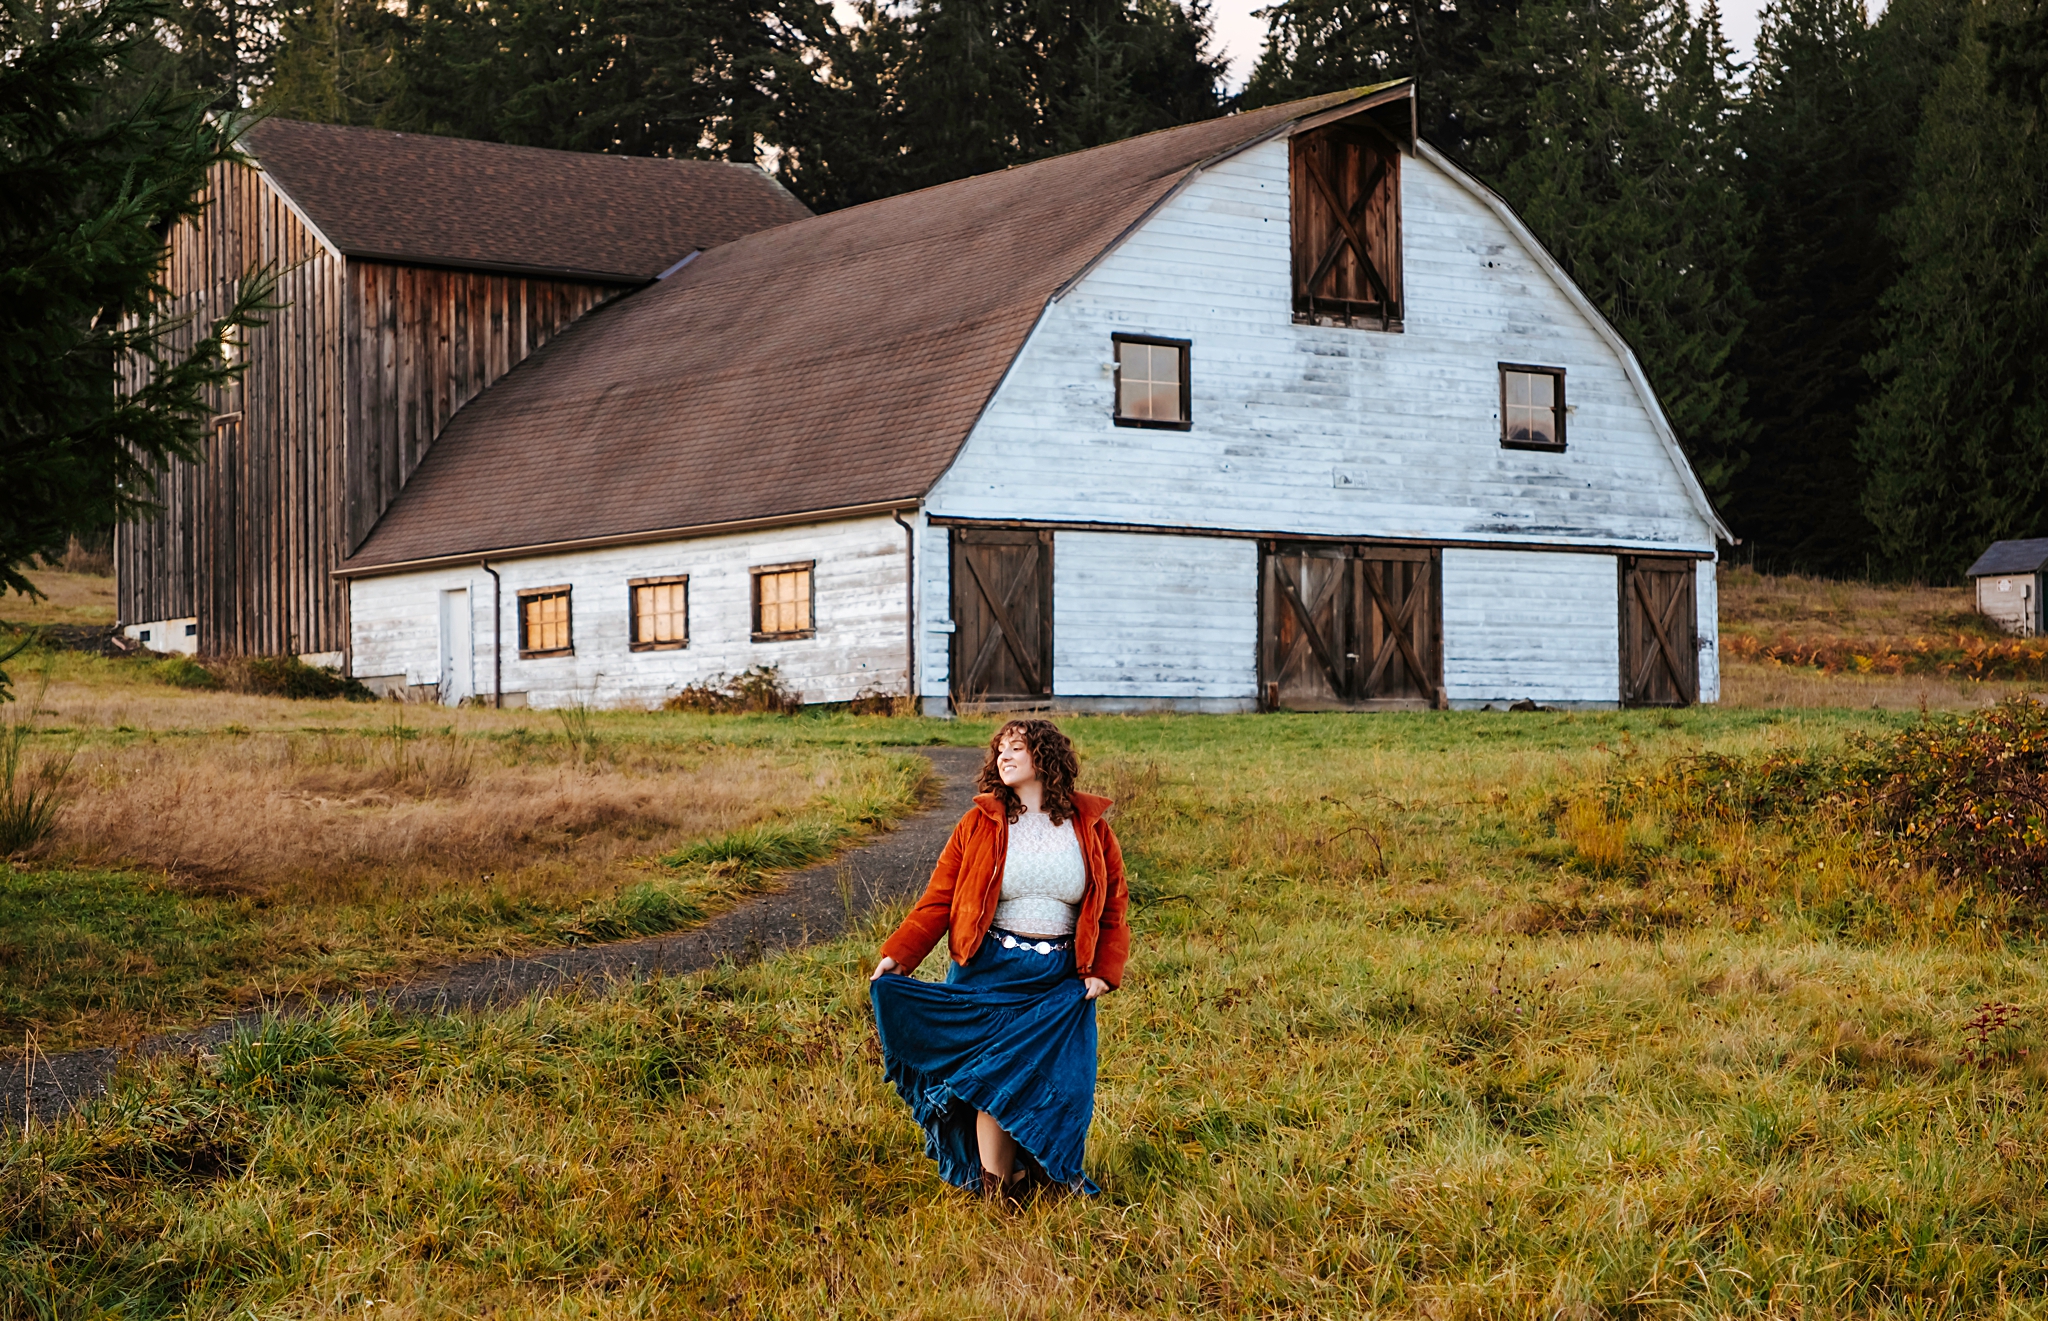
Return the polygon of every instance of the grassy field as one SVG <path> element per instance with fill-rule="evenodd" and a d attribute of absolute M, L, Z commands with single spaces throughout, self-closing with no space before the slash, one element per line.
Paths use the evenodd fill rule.
<path fill-rule="evenodd" d="M 1809 702 L 1674 712 L 1071 718 L 1089 787 L 1114 795 L 1134 887 L 1134 952 L 1124 989 L 1102 1003 L 1102 1080 L 1088 1163 L 1105 1196 L 997 1214 L 941 1186 L 874 1050 L 864 979 L 880 930 L 744 968 L 446 1018 L 391 1018 L 355 1008 L 264 1026 L 207 1055 L 157 1060 L 83 1115 L 0 1137 L 0 1317 L 1099 1317 L 2037 1316 L 2048 1312 L 2048 1018 L 2037 914 L 1977 880 L 1910 865 L 1845 808 L 1799 808 L 1793 773 L 1919 727 L 1918 706 L 1982 706 L 1999 684 L 1731 665 L 1731 694 L 1803 681 Z M 542 943 L 633 911 L 676 923 L 760 880 L 690 862 L 703 840 L 738 837 L 820 852 L 907 809 L 920 789 L 901 744 L 981 741 L 990 724 L 906 719 L 456 712 L 179 691 L 147 665 L 60 657 L 33 715 L 38 755 L 70 756 L 77 796 L 50 851 L 0 873 L 0 989 L 46 1048 L 189 1019 L 259 989 L 357 984 L 459 953 Z M 1686 777 L 1734 766 L 1778 809 L 1699 812 Z"/>
<path fill-rule="evenodd" d="M 777 720 L 675 715 L 454 711 L 386 703 L 302 702 L 172 687 L 152 662 L 58 654 L 23 670 L 25 699 L 0 717 L 29 724 L 28 759 L 63 771 L 65 801 L 54 836 L 14 865 L 0 860 L 0 1054 L 112 1043 L 203 1019 L 257 1000 L 381 984 L 428 966 L 542 946 L 676 929 L 756 889 L 775 869 L 817 859 L 915 808 L 929 772 L 921 758 L 880 748 L 896 735 L 888 720 L 845 718 L 833 737 L 798 743 Z"/>
<path fill-rule="evenodd" d="M 485 1316 L 1161 1316 L 2032 1315 L 2044 1310 L 2043 977 L 2028 925 L 1997 898 L 1888 869 L 1862 841 L 1830 825 L 1733 822 L 1695 829 L 1650 805 L 1610 814 L 1605 789 L 1678 756 L 1823 750 L 1906 722 L 1892 713 L 1697 711 L 1690 713 L 1074 719 L 1090 783 L 1116 796 L 1138 902 L 1129 982 L 1103 1009 L 1103 1074 L 1090 1160 L 1105 1197 L 996 1215 L 940 1186 L 872 1048 L 864 979 L 873 939 L 851 939 L 755 967 L 449 1020 L 387 1019 L 353 1010 L 270 1028 L 204 1058 L 161 1062 L 87 1116 L 15 1141 L 0 1155 L 0 1213 L 14 1314 Z M 772 727 L 789 745 L 841 747 L 844 723 L 798 718 Z"/>

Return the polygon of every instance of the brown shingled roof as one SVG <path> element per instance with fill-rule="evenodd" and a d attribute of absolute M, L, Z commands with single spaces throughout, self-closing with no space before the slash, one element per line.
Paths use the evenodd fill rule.
<path fill-rule="evenodd" d="M 343 573 L 353 574 L 434 560 L 917 499 L 948 466 L 1051 295 L 1109 247 L 1196 166 L 1365 94 L 1346 92 L 1194 124 L 879 201 L 757 234 L 705 253 L 676 275 L 589 314 L 459 412 Z"/>
<path fill-rule="evenodd" d="M 770 176 L 755 167 L 718 162 L 579 153 L 380 130 L 269 119 L 252 126 L 243 143 L 265 172 L 342 252 L 351 257 L 621 282 L 652 279 L 688 254 L 812 214 Z"/>

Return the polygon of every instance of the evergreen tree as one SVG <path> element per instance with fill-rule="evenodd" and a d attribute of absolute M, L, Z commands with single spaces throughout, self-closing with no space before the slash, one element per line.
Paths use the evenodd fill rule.
<path fill-rule="evenodd" d="M 1914 152 L 1911 188 L 1890 226 L 1901 260 L 1899 279 L 1885 294 L 1881 344 L 1867 364 L 1880 383 L 1856 450 L 1870 471 L 1864 502 L 1887 570 L 1933 581 L 1953 581 L 1990 539 L 2048 535 L 2048 237 L 2048 134 L 2039 71 L 2048 61 L 2048 30 L 2036 8 L 1992 0 L 1971 13 L 1960 45 L 1929 100 Z"/>
<path fill-rule="evenodd" d="M 1752 464 L 1737 477 L 1727 512 L 1745 541 L 1743 556 L 1766 567 L 1829 574 L 1866 574 L 1874 565 L 1875 533 L 1862 510 L 1863 469 L 1856 456 L 1857 421 L 1874 388 L 1862 362 L 1877 346 L 1878 301 L 1895 276 L 1897 256 L 1883 223 L 1904 192 L 1919 105 L 1954 46 L 1962 6 L 1955 0 L 1894 0 L 1880 25 L 1868 24 L 1860 0 L 1777 0 L 1765 13 L 1748 103 L 1742 112 L 1743 176 L 1759 233 L 1746 278 L 1758 299 L 1734 361 L 1749 390 L 1748 422 L 1755 430 Z"/>
<path fill-rule="evenodd" d="M 35 594 L 23 570 L 38 557 L 59 554 L 70 537 L 143 513 L 164 464 L 197 453 L 207 391 L 233 374 L 222 355 L 223 338 L 257 318 L 268 283 L 258 278 L 188 357 L 175 361 L 164 348 L 169 328 L 150 315 L 164 231 L 193 212 L 208 170 L 233 152 L 229 131 L 205 113 L 205 99 L 158 84 L 137 94 L 128 83 L 164 10 L 147 0 L 110 0 L 39 11 L 18 0 L 0 2 L 0 475 L 0 589 Z M 150 366 L 150 383 L 135 393 L 117 394 L 114 365 L 130 355 Z"/>
<path fill-rule="evenodd" d="M 371 0 L 319 0 L 289 22 L 276 80 L 260 99 L 265 110 L 285 116 L 571 150 L 755 160 L 762 142 L 774 142 L 789 86 L 811 77 L 804 58 L 830 34 L 828 0 L 410 0 L 401 12 Z"/>
<path fill-rule="evenodd" d="M 1226 108 L 1220 88 L 1224 64 L 1209 54 L 1210 26 L 1203 0 L 1184 6 L 1174 0 L 923 0 L 905 9 L 866 4 L 857 25 L 840 31 L 813 102 L 798 97 L 784 125 L 784 179 L 809 204 L 826 207 L 886 196 L 1212 116 Z"/>
<path fill-rule="evenodd" d="M 1457 160 L 1472 165 L 1482 152 L 1477 137 L 1505 116 L 1505 106 L 1516 99 L 1494 81 L 1499 43 L 1510 35 L 1521 0 L 1282 0 L 1267 12 L 1269 37 L 1243 93 L 1246 105 L 1266 105 L 1411 75 L 1416 79 L 1422 135 Z"/>

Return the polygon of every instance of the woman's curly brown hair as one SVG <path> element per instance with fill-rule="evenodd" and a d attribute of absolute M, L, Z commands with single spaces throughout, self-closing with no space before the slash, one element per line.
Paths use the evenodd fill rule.
<path fill-rule="evenodd" d="M 1078 758 L 1069 739 L 1049 720 L 1033 718 L 1008 721 L 992 737 L 976 784 L 980 791 L 998 795 L 1004 804 L 1007 821 L 1015 822 L 1024 811 L 1018 796 L 1002 781 L 998 767 L 998 749 L 1005 738 L 1015 733 L 1024 740 L 1042 787 L 1042 807 L 1055 825 L 1074 815 L 1072 796 L 1079 770 Z"/>

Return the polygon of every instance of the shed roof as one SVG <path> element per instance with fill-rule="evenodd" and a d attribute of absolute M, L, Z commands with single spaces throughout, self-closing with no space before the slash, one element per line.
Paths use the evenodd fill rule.
<path fill-rule="evenodd" d="M 1200 166 L 1318 113 L 1384 90 L 1372 87 L 1237 114 L 905 194 L 766 231 L 707 252 L 673 277 L 589 314 L 459 412 L 343 573 L 356 574 L 427 562 L 917 500 L 950 464 L 1049 299 Z"/>
<path fill-rule="evenodd" d="M 618 282 L 651 280 L 689 253 L 809 216 L 809 210 L 766 173 L 750 165 L 562 151 L 374 129 L 266 119 L 252 126 L 242 143 L 264 172 L 342 254 L 367 259 Z"/>
<path fill-rule="evenodd" d="M 1971 578 L 1994 575 L 2035 573 L 2048 566 L 2048 538 L 2036 538 L 1999 541 L 1992 543 L 1968 569 L 1966 575 Z"/>

